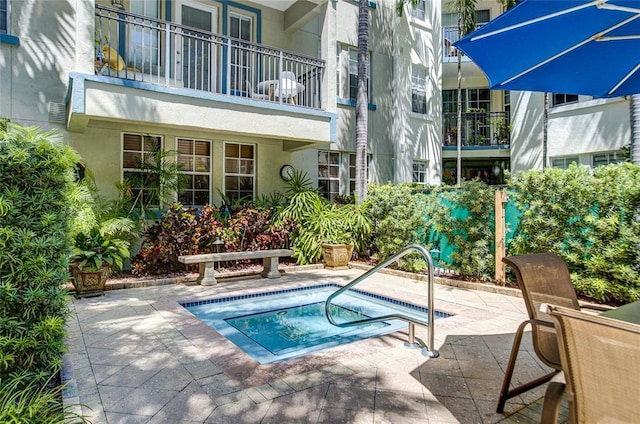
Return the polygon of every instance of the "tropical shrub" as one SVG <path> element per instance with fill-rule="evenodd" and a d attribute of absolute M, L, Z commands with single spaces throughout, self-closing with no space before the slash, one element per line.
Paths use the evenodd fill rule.
<path fill-rule="evenodd" d="M 371 253 L 376 255 L 381 262 L 409 245 L 419 241 L 421 232 L 425 230 L 426 224 L 424 213 L 418 208 L 418 201 L 424 194 L 414 192 L 413 186 L 408 184 L 395 185 L 390 183 L 385 185 L 371 185 L 368 190 L 367 201 L 370 205 L 369 212 L 373 224 Z M 421 268 L 422 261 L 417 265 L 408 258 L 400 262 L 400 268 L 408 270 L 416 270 Z"/>
<path fill-rule="evenodd" d="M 84 423 L 89 422 L 71 410 L 75 405 L 60 405 L 60 399 L 64 386 L 50 387 L 50 385 L 35 384 L 23 375 L 8 382 L 2 381 L 0 385 L 0 422 L 4 424 L 51 424 Z"/>
<path fill-rule="evenodd" d="M 61 286 L 69 281 L 69 260 L 71 253 L 70 229 L 72 215 L 70 197 L 74 184 L 74 165 L 80 158 L 52 132 L 43 132 L 35 127 L 25 128 L 13 125 L 0 135 L 0 379 L 3 385 L 16 378 L 39 383 L 44 382 L 62 367 L 61 357 L 64 351 L 65 319 L 69 313 L 66 301 L 66 290 Z"/>
<path fill-rule="evenodd" d="M 173 203 L 162 218 L 142 232 L 143 243 L 138 253 L 132 260 L 132 272 L 137 275 L 154 275 L 179 271 L 184 269 L 184 265 L 178 262 L 178 256 L 216 252 L 216 241 L 220 242 L 226 251 L 260 250 L 282 248 L 288 247 L 291 223 L 285 222 L 278 225 L 271 223 L 270 212 L 266 210 L 260 211 L 247 206 L 237 205 L 237 209 L 229 217 L 221 218 L 217 209 L 208 205 L 199 210 L 184 207 L 179 203 Z"/>
<path fill-rule="evenodd" d="M 494 267 L 494 252 L 492 243 L 494 236 L 494 193 L 492 189 L 478 179 L 468 181 L 462 181 L 460 188 L 443 186 L 437 188 L 432 191 L 421 208 L 423 214 L 428 217 L 427 227 L 431 232 L 428 236 L 431 243 L 436 242 L 441 238 L 446 239 L 447 244 L 455 247 L 450 256 L 451 262 L 447 264 L 449 268 L 456 270 L 460 274 L 477 278 L 488 279 L 492 278 Z"/>
<path fill-rule="evenodd" d="M 175 272 L 184 269 L 184 265 L 178 262 L 178 256 L 210 252 L 207 248 L 212 248 L 212 244 L 222 233 L 222 225 L 213 217 L 214 212 L 210 206 L 204 207 L 199 217 L 196 209 L 186 208 L 179 203 L 173 203 L 158 221 L 144 230 L 142 234 L 142 245 L 137 255 L 132 258 L 131 263 L 132 274 L 141 275 L 149 275 Z"/>
<path fill-rule="evenodd" d="M 598 300 L 623 303 L 640 299 L 640 166 L 624 163 L 595 168 L 592 173 L 584 167 L 573 165 L 566 170 L 554 169 L 524 172 L 509 178 L 510 196 L 523 213 L 515 236 L 508 246 L 509 254 L 520 254 L 549 251 L 560 255 L 567 263 L 572 273 L 572 279 L 578 292 Z"/>

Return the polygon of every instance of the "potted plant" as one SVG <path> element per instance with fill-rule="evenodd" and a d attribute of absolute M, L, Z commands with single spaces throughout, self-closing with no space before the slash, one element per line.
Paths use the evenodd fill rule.
<path fill-rule="evenodd" d="M 97 227 L 93 227 L 89 233 L 79 232 L 75 237 L 73 251 L 73 258 L 71 267 L 73 279 L 73 284 L 76 290 L 76 297 L 84 297 L 95 296 L 103 294 L 104 285 L 112 270 L 116 271 L 122 269 L 124 259 L 130 257 L 129 242 L 123 239 L 110 237 Z"/>
<path fill-rule="evenodd" d="M 365 207 L 352 204 L 340 205 L 328 201 L 314 191 L 302 191 L 291 196 L 288 206 L 283 210 L 282 216 L 292 220 L 298 223 L 297 234 L 294 234 L 292 247 L 299 264 L 316 263 L 320 258 L 324 258 L 325 266 L 330 269 L 338 269 L 346 267 L 351 258 L 355 246 L 362 246 L 371 229 L 371 223 L 365 212 Z"/>
<path fill-rule="evenodd" d="M 77 185 L 73 198 L 74 202 L 75 218 L 72 226 L 73 250 L 71 261 L 72 282 L 76 290 L 76 297 L 89 297 L 103 294 L 104 285 L 112 271 L 117 271 L 123 268 L 124 260 L 130 257 L 130 243 L 137 236 L 136 224 L 132 219 L 119 215 L 116 203 L 111 201 L 104 201 L 95 195 L 95 189 L 90 177 L 86 177 Z"/>

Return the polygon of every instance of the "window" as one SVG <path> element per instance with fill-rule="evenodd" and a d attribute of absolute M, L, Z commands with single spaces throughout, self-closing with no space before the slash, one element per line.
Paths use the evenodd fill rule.
<path fill-rule="evenodd" d="M 592 160 L 592 166 L 595 167 L 624 162 L 628 160 L 628 155 L 623 152 L 612 152 L 609 153 L 594 154 Z"/>
<path fill-rule="evenodd" d="M 569 157 L 553 158 L 552 161 L 552 167 L 554 168 L 567 169 L 571 163 L 575 163 L 578 164 L 580 159 L 576 156 L 567 156 Z"/>
<path fill-rule="evenodd" d="M 419 184 L 426 185 L 428 181 L 427 180 L 427 161 L 414 161 L 412 165 L 412 171 L 413 177 L 412 181 Z"/>
<path fill-rule="evenodd" d="M 158 65 L 160 39 L 161 34 L 155 21 L 136 17 L 135 21 L 138 25 L 132 26 L 129 43 L 129 51 L 127 60 L 130 66 L 137 67 L 151 73 L 159 71 L 153 67 Z M 152 18 L 159 18 L 159 6 L 157 0 L 130 1 L 131 12 Z M 100 42 L 105 42 L 105 40 L 100 40 Z"/>
<path fill-rule="evenodd" d="M 555 94 L 552 94 L 552 106 L 556 106 L 564 104 L 577 103 L 578 101 L 578 95 L 553 93 Z"/>
<path fill-rule="evenodd" d="M 340 194 L 340 152 L 320 151 L 318 153 L 318 185 L 320 190 L 320 194 L 328 199 L 333 200 L 336 195 Z"/>
<path fill-rule="evenodd" d="M 504 110 L 510 117 L 510 91 L 503 91 L 503 98 L 504 106 Z"/>
<path fill-rule="evenodd" d="M 349 153 L 349 193 L 355 193 L 356 177 L 356 153 Z M 371 182 L 371 166 L 372 155 L 368 153 L 367 157 L 366 172 L 366 182 L 369 183 Z"/>
<path fill-rule="evenodd" d="M 178 162 L 181 166 L 180 173 L 180 185 L 181 189 L 178 195 L 178 199 L 184 206 L 203 206 L 210 203 L 210 186 L 211 164 L 211 142 L 206 140 L 184 139 L 180 137 L 177 141 Z"/>
<path fill-rule="evenodd" d="M 486 112 L 491 112 L 491 103 L 490 90 L 482 88 L 480 89 L 467 89 L 467 109 L 482 110 Z"/>
<path fill-rule="evenodd" d="M 250 144 L 230 143 L 225 143 L 225 168 L 224 172 L 225 184 L 225 195 L 231 199 L 236 200 L 246 197 L 253 198 L 254 194 L 255 170 L 255 146 Z"/>
<path fill-rule="evenodd" d="M 0 0 L 0 34 L 8 34 L 9 30 L 9 5 L 8 0 Z"/>
<path fill-rule="evenodd" d="M 426 16 L 426 4 L 425 0 L 420 0 L 419 4 L 412 8 L 411 15 L 417 19 L 424 21 Z"/>
<path fill-rule="evenodd" d="M 157 161 L 159 152 L 162 152 L 162 137 L 136 134 L 127 134 L 123 134 L 122 155 L 123 180 L 129 185 L 134 203 L 138 207 L 142 205 L 160 207 L 160 181 L 159 174 L 149 171 Z"/>
<path fill-rule="evenodd" d="M 355 100 L 357 95 L 358 73 L 358 52 L 357 48 L 348 48 L 348 72 L 349 76 L 348 81 L 348 98 Z M 367 69 L 367 89 L 368 93 L 369 103 L 371 103 L 371 97 L 370 74 L 371 67 L 370 52 L 367 55 L 367 60 L 368 64 Z"/>
<path fill-rule="evenodd" d="M 426 114 L 426 89 L 427 71 L 424 67 L 413 65 L 411 81 L 412 85 L 412 111 L 421 114 Z"/>
<path fill-rule="evenodd" d="M 442 27 L 457 27 L 458 23 L 458 13 L 442 13 Z M 486 23 L 490 21 L 490 10 L 475 10 L 475 21 L 477 26 L 481 26 Z"/>

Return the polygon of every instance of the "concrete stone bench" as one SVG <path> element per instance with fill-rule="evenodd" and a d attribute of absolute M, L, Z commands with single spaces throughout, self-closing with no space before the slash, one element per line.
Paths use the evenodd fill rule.
<path fill-rule="evenodd" d="M 272 249 L 266 250 L 235 252 L 229 252 L 205 254 L 187 255 L 178 256 L 178 261 L 185 264 L 199 264 L 199 275 L 197 281 L 199 284 L 207 286 L 216 284 L 217 281 L 214 275 L 214 262 L 237 260 L 263 259 L 263 268 L 262 277 L 269 278 L 279 278 L 280 274 L 278 270 L 279 257 L 288 257 L 293 255 L 294 251 L 287 249 Z"/>

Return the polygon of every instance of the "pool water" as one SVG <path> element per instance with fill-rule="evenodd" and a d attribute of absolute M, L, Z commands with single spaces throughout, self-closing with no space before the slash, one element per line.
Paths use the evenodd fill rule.
<path fill-rule="evenodd" d="M 325 299 L 341 287 L 332 283 L 310 287 L 251 294 L 181 304 L 190 312 L 223 335 L 263 365 L 305 355 L 316 351 L 370 337 L 390 333 L 407 327 L 407 323 L 400 320 L 391 320 L 352 327 L 342 328 L 331 325 L 325 315 Z M 352 289 L 335 298 L 332 305 L 332 315 L 338 323 L 347 322 L 396 313 L 402 313 L 424 321 L 428 321 L 426 308 Z M 436 311 L 436 318 L 449 316 Z"/>

